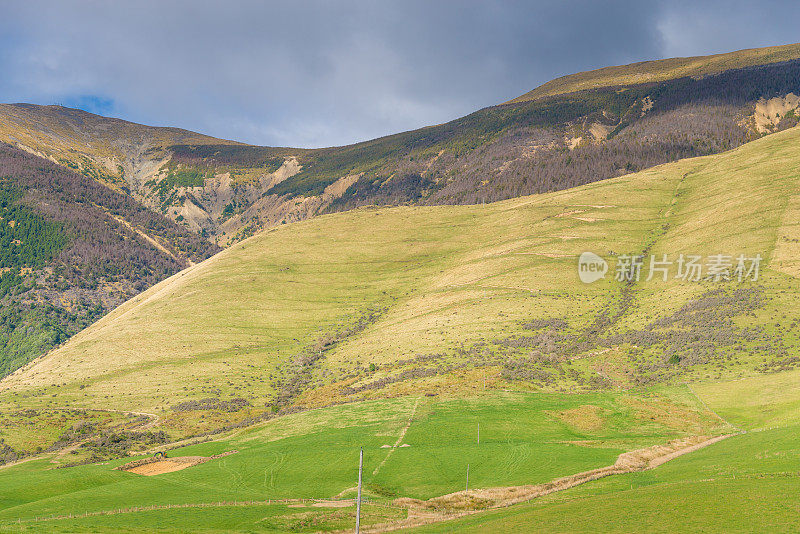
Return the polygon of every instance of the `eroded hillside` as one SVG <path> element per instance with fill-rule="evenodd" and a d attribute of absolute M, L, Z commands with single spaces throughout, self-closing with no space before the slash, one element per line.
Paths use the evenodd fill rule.
<path fill-rule="evenodd" d="M 682 158 L 719 153 L 766 134 L 796 125 L 800 86 L 800 46 L 790 45 L 712 56 L 670 59 L 602 69 L 560 78 L 506 104 L 490 107 L 447 123 L 347 146 L 311 150 L 251 146 L 170 128 L 153 128 L 54 106 L 0 105 L 0 139 L 69 167 L 131 195 L 135 200 L 223 247 L 273 226 L 367 205 L 413 205 L 474 204 L 560 190 L 637 171 Z"/>
<path fill-rule="evenodd" d="M 5 375 L 64 341 L 118 305 L 147 288 L 184 268 L 208 257 L 218 250 L 215 246 L 160 215 L 144 208 L 128 196 L 57 165 L 4 144 L 0 145 L 0 376 Z"/>

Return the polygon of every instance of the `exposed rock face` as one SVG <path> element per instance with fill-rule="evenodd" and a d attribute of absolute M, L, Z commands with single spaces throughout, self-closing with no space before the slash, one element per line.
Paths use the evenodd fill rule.
<path fill-rule="evenodd" d="M 756 130 L 760 133 L 769 133 L 775 130 L 781 121 L 787 114 L 795 112 L 800 104 L 800 98 L 793 93 L 789 93 L 783 97 L 775 97 L 767 100 L 762 98 L 756 102 L 753 118 Z"/>

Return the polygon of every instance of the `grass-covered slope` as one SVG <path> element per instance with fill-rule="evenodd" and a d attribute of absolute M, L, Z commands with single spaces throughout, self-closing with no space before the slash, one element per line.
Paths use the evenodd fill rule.
<path fill-rule="evenodd" d="M 362 209 L 285 226 L 261 233 L 159 284 L 120 307 L 52 353 L 0 382 L 3 402 L 38 408 L 102 406 L 122 410 L 155 412 L 174 436 L 200 432 L 289 409 L 415 392 L 471 391 L 486 381 L 488 388 L 583 391 L 707 378 L 747 376 L 796 366 L 798 341 L 796 195 L 800 165 L 800 130 L 792 129 L 759 140 L 722 155 L 686 160 L 576 189 L 480 206 Z M 764 257 L 758 282 L 660 281 L 618 282 L 613 279 L 614 257 L 624 254 L 689 255 L 741 254 Z M 606 279 L 587 286 L 578 280 L 576 257 L 588 249 L 609 259 L 613 267 Z"/>
<path fill-rule="evenodd" d="M 693 393 L 721 417 L 737 426 L 739 434 L 707 448 L 673 460 L 653 470 L 606 478 L 538 499 L 531 503 L 413 530 L 413 532 L 517 532 L 529 530 L 556 532 L 655 532 L 678 531 L 728 532 L 733 531 L 792 532 L 795 502 L 785 497 L 800 490 L 797 474 L 797 440 L 800 394 L 797 370 L 732 381 L 707 381 L 691 385 Z"/>

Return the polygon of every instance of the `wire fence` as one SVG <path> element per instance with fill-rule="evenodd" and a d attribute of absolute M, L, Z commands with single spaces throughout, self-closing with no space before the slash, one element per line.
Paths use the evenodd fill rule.
<path fill-rule="evenodd" d="M 355 505 L 356 498 L 341 498 L 335 497 L 322 499 L 308 498 L 298 498 L 251 500 L 218 501 L 214 502 L 154 505 L 120 508 L 98 511 L 87 511 L 83 513 L 55 514 L 24 519 L 20 518 L 16 520 L 3 522 L 2 524 L 8 525 L 60 520 L 75 519 L 131 513 L 177 509 L 248 506 L 307 504 L 328 504 L 351 503 Z M 362 497 L 362 505 L 404 510 L 408 507 L 382 502 L 378 502 Z"/>

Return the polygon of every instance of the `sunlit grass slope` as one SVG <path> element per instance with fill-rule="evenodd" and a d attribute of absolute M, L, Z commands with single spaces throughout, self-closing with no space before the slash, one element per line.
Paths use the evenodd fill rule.
<path fill-rule="evenodd" d="M 477 206 L 362 209 L 284 226 L 261 233 L 161 283 L 122 306 L 50 354 L 0 382 L 2 402 L 35 407 L 98 407 L 156 412 L 176 430 L 209 429 L 238 415 L 223 413 L 201 420 L 197 412 L 174 413 L 172 407 L 187 400 L 245 398 L 251 405 L 244 413 L 426 391 L 470 391 L 483 386 L 559 391 L 632 386 L 654 382 L 752 375 L 758 369 L 790 366 L 796 350 L 798 228 L 795 218 L 800 167 L 800 131 L 793 128 L 720 155 L 683 161 L 567 191 Z M 765 257 L 758 284 L 724 284 L 651 281 L 628 285 L 613 281 L 613 273 L 589 286 L 578 281 L 576 257 L 588 249 L 608 258 L 613 254 L 742 254 Z M 679 319 L 677 329 L 722 347 L 722 353 L 700 357 L 679 353 L 669 361 L 663 345 L 647 345 L 633 333 L 654 329 L 653 321 Z M 716 290 L 735 291 L 741 287 L 750 292 L 726 300 L 731 313 L 720 320 L 721 338 L 682 306 Z M 537 331 L 555 318 L 567 324 L 557 336 Z M 742 299 L 758 303 L 742 310 L 735 306 Z M 605 341 L 583 344 L 599 331 Z"/>

